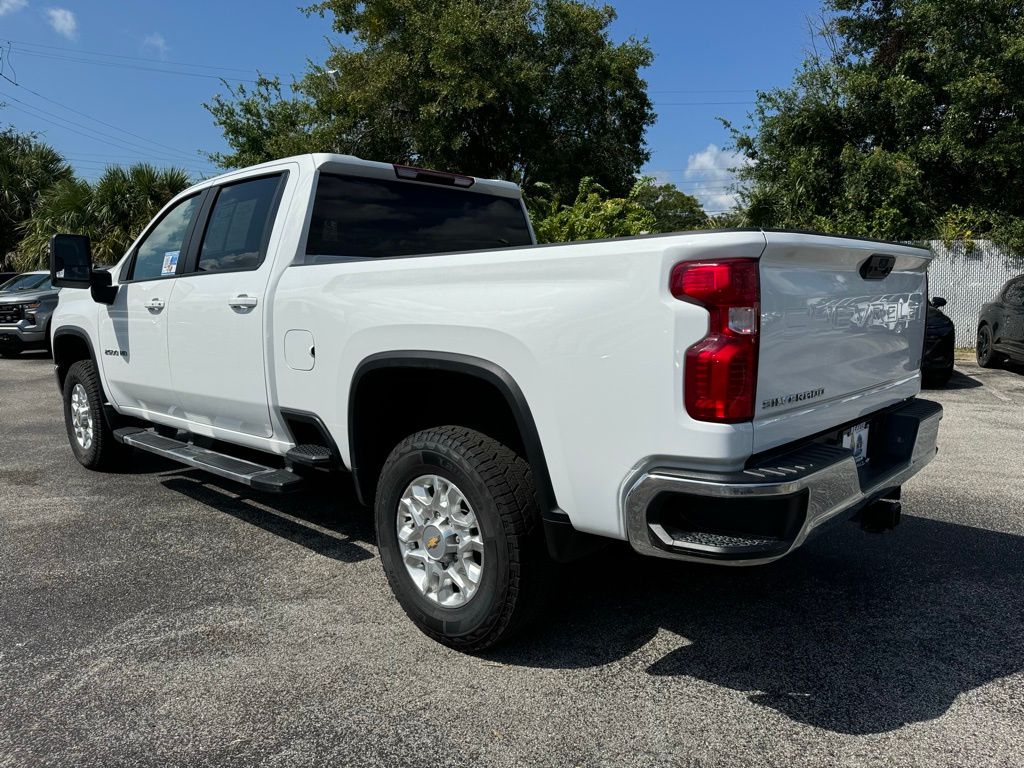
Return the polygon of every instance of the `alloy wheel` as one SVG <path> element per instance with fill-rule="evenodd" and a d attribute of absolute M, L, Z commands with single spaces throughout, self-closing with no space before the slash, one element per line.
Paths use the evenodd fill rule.
<path fill-rule="evenodd" d="M 462 606 L 474 597 L 479 587 L 484 567 L 484 546 L 476 515 L 465 495 L 454 483 L 438 475 L 423 475 L 413 480 L 404 491 L 399 501 L 396 524 L 402 559 L 409 576 L 421 594 L 439 605 L 452 608 Z"/>
<path fill-rule="evenodd" d="M 82 450 L 89 450 L 93 442 L 94 436 L 94 427 L 92 413 L 87 393 L 82 383 L 76 383 L 72 389 L 71 398 L 71 415 L 72 425 L 76 440 Z"/>

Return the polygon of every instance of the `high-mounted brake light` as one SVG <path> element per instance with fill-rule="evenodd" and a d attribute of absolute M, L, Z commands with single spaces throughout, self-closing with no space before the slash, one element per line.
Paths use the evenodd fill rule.
<path fill-rule="evenodd" d="M 472 186 L 475 181 L 473 177 L 401 165 L 393 164 L 397 178 L 422 182 L 467 188 Z"/>
<path fill-rule="evenodd" d="M 759 335 L 760 293 L 757 259 L 723 259 L 722 260 L 682 262 L 674 266 L 670 278 L 670 291 L 675 297 L 704 307 L 709 313 L 708 333 L 701 339 L 685 352 L 684 400 L 688 415 L 697 420 L 725 423 L 746 421 L 753 418 L 754 412 Z"/>

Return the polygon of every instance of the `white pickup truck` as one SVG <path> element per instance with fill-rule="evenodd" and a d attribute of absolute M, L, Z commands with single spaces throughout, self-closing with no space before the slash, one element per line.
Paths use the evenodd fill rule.
<path fill-rule="evenodd" d="M 546 587 L 547 561 L 569 559 L 611 539 L 625 540 L 644 555 L 732 565 L 766 563 L 792 552 L 827 521 L 843 516 L 880 529 L 898 523 L 900 486 L 934 456 L 941 408 L 919 395 L 929 251 L 890 243 L 790 232 L 716 231 L 537 246 L 518 188 L 513 184 L 318 153 L 285 159 L 209 179 L 174 197 L 113 269 L 94 270 L 85 237 L 57 234 L 51 243 L 53 282 L 65 289 L 52 323 L 52 346 L 71 448 L 85 467 L 115 471 L 129 460 L 128 445 L 270 492 L 293 490 L 318 472 L 350 473 L 361 502 L 373 506 L 380 553 L 392 590 L 409 616 L 426 634 L 465 651 L 487 648 L 514 630 Z"/>

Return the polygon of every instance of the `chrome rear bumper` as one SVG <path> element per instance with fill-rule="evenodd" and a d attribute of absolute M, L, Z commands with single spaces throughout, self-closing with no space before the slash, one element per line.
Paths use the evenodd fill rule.
<path fill-rule="evenodd" d="M 815 529 L 846 511 L 854 511 L 898 488 L 934 458 L 942 409 L 937 403 L 916 399 L 868 418 L 872 424 L 872 439 L 880 439 L 867 467 L 858 467 L 849 449 L 814 442 L 756 463 L 739 472 L 718 475 L 656 467 L 645 470 L 626 492 L 624 505 L 628 537 L 633 548 L 641 554 L 685 560 L 745 565 L 761 564 L 778 559 L 800 546 Z"/>

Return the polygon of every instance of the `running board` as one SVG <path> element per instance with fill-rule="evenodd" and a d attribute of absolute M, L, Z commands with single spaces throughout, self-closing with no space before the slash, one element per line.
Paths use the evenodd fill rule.
<path fill-rule="evenodd" d="M 272 468 L 207 449 L 189 443 L 159 435 L 152 431 L 136 427 L 124 427 L 114 431 L 115 440 L 124 444 L 243 484 L 258 490 L 281 493 L 296 490 L 302 485 L 302 478 L 288 470 Z"/>

